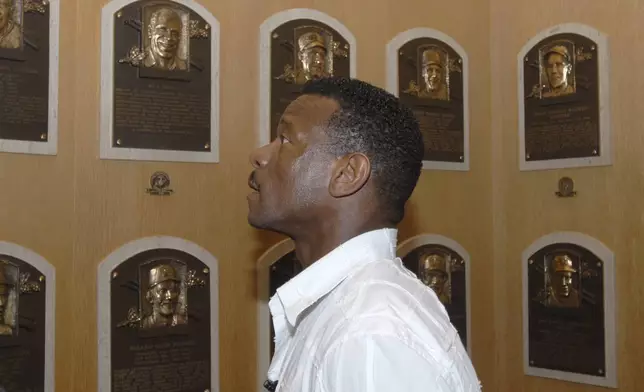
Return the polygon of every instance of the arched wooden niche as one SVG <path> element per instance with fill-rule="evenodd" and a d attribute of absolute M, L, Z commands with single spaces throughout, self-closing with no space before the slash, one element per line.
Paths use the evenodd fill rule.
<path fill-rule="evenodd" d="M 405 240 L 399 244 L 397 253 L 402 259 L 405 266 L 436 293 L 448 312 L 450 320 L 457 330 L 465 347 L 471 356 L 470 298 L 469 270 L 470 264 L 470 258 L 468 252 L 457 242 L 441 235 L 431 234 L 422 234 Z"/>
<path fill-rule="evenodd" d="M 523 328 L 524 372 L 529 375 L 609 387 L 617 387 L 615 340 L 615 309 L 614 254 L 599 241 L 584 234 L 572 232 L 555 232 L 539 238 L 524 251 L 522 256 L 523 282 Z"/>

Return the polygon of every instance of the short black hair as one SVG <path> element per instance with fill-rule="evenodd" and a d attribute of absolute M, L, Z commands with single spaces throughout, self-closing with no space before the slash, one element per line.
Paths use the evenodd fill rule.
<path fill-rule="evenodd" d="M 371 174 L 378 193 L 383 211 L 393 223 L 397 224 L 404 218 L 404 208 L 416 185 L 421 172 L 424 149 L 418 122 L 410 109 L 403 105 L 397 97 L 383 89 L 357 79 L 342 77 L 326 77 L 309 81 L 302 89 L 302 94 L 323 96 L 335 100 L 340 108 L 330 117 L 326 126 L 331 153 L 338 156 L 356 152 L 363 153 L 370 159 L 372 167 Z"/>

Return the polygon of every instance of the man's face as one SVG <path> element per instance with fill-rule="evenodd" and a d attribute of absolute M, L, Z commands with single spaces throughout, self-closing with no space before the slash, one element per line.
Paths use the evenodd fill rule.
<path fill-rule="evenodd" d="M 257 228 L 273 230 L 287 234 L 297 229 L 298 224 L 309 222 L 313 219 L 322 219 L 325 198 L 329 197 L 328 189 L 334 157 L 330 156 L 323 147 L 326 140 L 325 131 L 317 124 L 324 123 L 339 107 L 333 99 L 310 95 L 302 95 L 291 103 L 284 112 L 277 129 L 278 137 L 269 144 L 253 151 L 250 157 L 254 170 L 249 179 L 249 186 L 257 191 L 248 196 L 249 211 L 248 220 L 251 225 Z"/>
<path fill-rule="evenodd" d="M 572 273 L 567 271 L 562 272 L 557 272 L 554 277 L 555 281 L 554 284 L 557 295 L 563 297 L 567 297 L 570 295 L 572 288 Z"/>
<path fill-rule="evenodd" d="M 326 54 L 324 48 L 320 47 L 313 47 L 313 48 L 306 50 L 301 53 L 300 57 L 302 64 L 304 70 L 314 77 L 321 77 L 325 75 L 325 56 Z"/>
<path fill-rule="evenodd" d="M 0 30 L 4 29 L 8 23 L 11 18 L 11 3 L 7 1 L 1 0 L 0 1 Z"/>
<path fill-rule="evenodd" d="M 435 293 L 439 295 L 443 292 L 445 284 L 447 277 L 445 273 L 441 271 L 434 270 L 430 270 L 425 273 L 423 277 L 422 281 L 432 289 Z"/>
<path fill-rule="evenodd" d="M 570 66 L 562 55 L 557 53 L 551 53 L 548 57 L 546 63 L 546 71 L 549 83 L 552 88 L 556 88 L 564 86 L 568 83 L 567 77 L 570 70 Z"/>
<path fill-rule="evenodd" d="M 441 84 L 442 72 L 442 68 L 439 64 L 431 63 L 423 66 L 422 71 L 422 75 L 425 82 L 429 90 L 434 91 L 438 89 Z"/>
<path fill-rule="evenodd" d="M 178 300 L 179 286 L 177 282 L 169 280 L 171 281 L 165 281 L 158 284 L 151 289 L 151 300 L 153 307 L 154 313 L 169 317 L 175 313 Z"/>
<path fill-rule="evenodd" d="M 180 39 L 181 29 L 181 20 L 174 14 L 167 15 L 162 13 L 157 19 L 155 24 L 152 28 L 151 44 L 155 52 L 160 56 L 167 59 L 172 58 L 176 55 Z"/>

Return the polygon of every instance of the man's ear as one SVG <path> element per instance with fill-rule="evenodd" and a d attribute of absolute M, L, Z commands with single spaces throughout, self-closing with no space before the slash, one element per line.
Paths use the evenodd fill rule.
<path fill-rule="evenodd" d="M 329 185 L 329 192 L 331 196 L 338 198 L 352 195 L 364 187 L 370 177 L 371 171 L 371 166 L 369 158 L 365 155 L 360 153 L 354 153 L 342 157 L 335 162 L 333 166 L 332 173 Z"/>

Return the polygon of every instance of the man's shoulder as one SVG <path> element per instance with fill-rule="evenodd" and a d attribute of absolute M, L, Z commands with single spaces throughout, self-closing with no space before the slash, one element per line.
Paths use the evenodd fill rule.
<path fill-rule="evenodd" d="M 434 293 L 408 271 L 402 269 L 393 261 L 379 263 L 373 263 L 345 280 L 333 295 L 332 308 L 327 310 L 338 314 L 343 321 L 343 332 L 360 331 L 365 337 L 369 334 L 384 334 L 408 340 L 412 337 L 428 347 L 448 349 L 452 339 L 458 339 L 457 332 L 451 323 L 445 308 Z"/>
<path fill-rule="evenodd" d="M 382 314 L 392 313 L 400 315 L 402 311 L 414 313 L 418 312 L 426 316 L 436 317 L 448 320 L 448 316 L 444 306 L 433 291 L 425 285 L 410 271 L 405 268 L 399 260 L 386 260 L 369 264 L 346 279 L 338 288 L 338 295 L 345 306 L 358 306 L 366 312 L 370 312 L 376 307 L 385 313 Z"/>
<path fill-rule="evenodd" d="M 427 333 L 427 329 L 411 327 L 409 323 L 400 322 L 387 317 L 373 316 L 350 320 L 346 328 L 322 353 L 321 368 L 325 374 L 333 375 L 338 373 L 347 366 L 358 372 L 365 369 L 378 369 L 384 372 L 377 377 L 382 382 L 406 382 L 405 386 L 416 387 L 406 390 L 417 390 L 421 384 L 426 387 L 425 381 L 433 381 L 437 383 L 433 385 L 436 391 L 465 391 L 472 392 L 480 390 L 477 376 L 470 360 L 455 331 L 451 330 L 444 334 Z"/>

